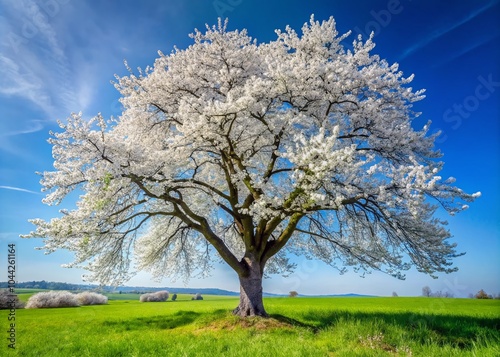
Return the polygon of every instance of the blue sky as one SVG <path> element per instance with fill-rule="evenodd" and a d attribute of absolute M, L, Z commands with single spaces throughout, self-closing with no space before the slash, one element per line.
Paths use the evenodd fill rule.
<path fill-rule="evenodd" d="M 444 153 L 445 168 L 443 176 L 456 176 L 458 186 L 470 193 L 481 191 L 482 195 L 468 210 L 454 217 L 447 217 L 443 211 L 438 214 L 449 221 L 449 227 L 460 250 L 468 253 L 454 261 L 460 270 L 436 280 L 411 270 L 404 282 L 377 272 L 362 278 L 354 273 L 342 275 L 320 262 L 297 259 L 297 271 L 287 279 L 275 275 L 265 282 L 264 291 L 279 293 L 295 290 L 303 294 L 337 294 L 353 292 L 363 294 L 391 295 L 394 290 L 400 295 L 419 295 L 423 286 L 428 285 L 434 291 L 448 291 L 457 296 L 466 296 L 481 289 L 493 294 L 500 294 L 500 193 L 500 126 L 499 122 L 500 84 L 500 1 L 483 0 L 449 1 L 422 0 L 332 1 L 191 0 L 181 1 L 79 1 L 73 0 L 20 1 L 0 0 L 0 267 L 6 266 L 7 243 L 17 243 L 18 281 L 41 280 L 81 283 L 82 269 L 63 269 L 59 266 L 72 260 L 71 253 L 61 251 L 47 256 L 34 248 L 42 245 L 42 241 L 20 239 L 18 235 L 27 233 L 33 228 L 26 220 L 37 217 L 48 219 L 57 215 L 60 208 L 42 205 L 39 178 L 34 171 L 52 170 L 51 146 L 46 142 L 49 130 L 57 130 L 56 119 L 64 120 L 71 112 L 83 111 L 89 117 L 101 112 L 106 117 L 119 114 L 118 93 L 110 83 L 115 74 L 125 75 L 124 58 L 132 68 L 152 66 L 158 50 L 168 54 L 174 47 L 185 48 L 192 42 L 188 35 L 193 29 L 215 24 L 218 16 L 229 17 L 229 29 L 246 28 L 260 43 L 275 39 L 274 29 L 283 29 L 288 24 L 297 30 L 314 14 L 319 21 L 334 15 L 340 33 L 352 30 L 353 34 L 375 32 L 376 53 L 390 62 L 398 62 L 405 75 L 415 73 L 414 88 L 425 88 L 427 97 L 417 105 L 423 123 L 431 119 L 433 131 L 442 130 L 436 146 Z M 204 280 L 192 279 L 188 285 L 193 287 L 216 287 L 238 291 L 237 277 L 229 268 L 218 266 L 212 277 Z M 181 281 L 164 280 L 159 283 L 152 281 L 148 274 L 141 273 L 130 281 L 128 285 L 165 286 L 183 286 Z M 6 281 L 6 267 L 4 273 L 0 281 Z"/>

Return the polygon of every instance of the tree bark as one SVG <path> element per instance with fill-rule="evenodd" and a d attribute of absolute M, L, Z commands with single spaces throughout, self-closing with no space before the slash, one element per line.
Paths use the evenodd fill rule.
<path fill-rule="evenodd" d="M 238 307 L 233 310 L 233 314 L 243 317 L 257 316 L 268 317 L 263 304 L 263 290 L 262 285 L 263 273 L 263 269 L 261 269 L 260 264 L 254 259 L 247 257 L 244 258 L 249 268 L 246 274 L 242 275 L 239 275 L 240 287 L 240 301 Z"/>

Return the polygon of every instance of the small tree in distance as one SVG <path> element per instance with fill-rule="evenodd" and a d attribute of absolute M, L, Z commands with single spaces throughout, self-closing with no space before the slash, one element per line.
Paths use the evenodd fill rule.
<path fill-rule="evenodd" d="M 392 297 L 398 297 L 397 291 L 396 293 L 395 290 L 392 294 Z"/>
<path fill-rule="evenodd" d="M 430 297 L 432 296 L 432 292 L 429 286 L 426 286 L 422 288 L 422 296 L 426 297 Z"/>
<path fill-rule="evenodd" d="M 437 291 L 432 293 L 431 296 L 434 297 L 444 297 L 444 295 L 442 291 L 440 290 Z"/>
<path fill-rule="evenodd" d="M 297 291 L 290 291 L 289 293 L 289 297 L 297 297 L 299 295 Z"/>
<path fill-rule="evenodd" d="M 72 114 L 51 139 L 55 171 L 41 173 L 46 205 L 56 205 L 74 191 L 83 191 L 75 210 L 62 209 L 62 216 L 51 220 L 33 219 L 36 230 L 25 236 L 43 238 L 48 253 L 63 248 L 76 252 L 73 267 L 87 262 L 88 280 L 115 285 L 128 280 L 133 247 L 140 270 L 151 270 L 155 276 L 208 274 L 215 257 L 228 263 L 240 280 L 240 301 L 233 313 L 240 316 L 267 316 L 262 299 L 263 273 L 289 273 L 294 266 L 288 259 L 290 252 L 320 259 L 343 272 L 350 266 L 362 271 L 379 270 L 401 279 L 412 265 L 425 274 L 455 272 L 452 261 L 458 254 L 443 221 L 433 217 L 439 205 L 452 215 L 463 210 L 479 193 L 470 195 L 453 186 L 454 178 L 443 180 L 438 174 L 444 166 L 433 146 L 436 135 L 429 135 L 429 124 L 420 123 L 412 105 L 423 98 L 423 91 L 408 87 L 414 76 L 404 77 L 398 67 L 371 53 L 375 45 L 371 39 L 356 38 L 348 49 L 343 44 L 349 34 L 339 35 L 333 18 L 320 23 L 312 17 L 299 34 L 290 28 L 277 32 L 277 40 L 259 44 L 242 31 L 228 31 L 226 22 L 192 35 L 194 44 L 184 50 L 177 49 L 168 55 L 160 54 L 153 67 L 119 79 L 115 85 L 122 95 L 123 113 L 107 122 L 100 114 L 88 121 L 82 114 Z"/>
<path fill-rule="evenodd" d="M 446 291 L 443 293 L 443 297 L 448 298 L 453 298 L 454 296 L 454 294 L 452 292 Z"/>
<path fill-rule="evenodd" d="M 491 297 L 482 289 L 477 293 L 475 294 L 475 298 L 478 299 L 490 299 Z"/>

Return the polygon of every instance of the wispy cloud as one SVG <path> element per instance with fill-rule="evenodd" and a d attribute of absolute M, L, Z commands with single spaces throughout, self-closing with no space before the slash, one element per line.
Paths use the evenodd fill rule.
<path fill-rule="evenodd" d="M 43 121 L 41 120 L 31 120 L 26 123 L 25 127 L 15 130 L 11 131 L 7 131 L 0 133 L 0 137 L 12 136 L 28 134 L 34 133 L 39 131 L 43 129 L 44 128 Z"/>
<path fill-rule="evenodd" d="M 19 237 L 18 236 L 18 234 L 13 232 L 0 232 L 0 240 L 6 240 Z"/>
<path fill-rule="evenodd" d="M 30 60 L 29 56 L 25 56 L 22 61 L 18 61 L 0 54 L 0 94 L 8 96 L 17 96 L 23 98 L 42 110 L 46 114 L 50 116 L 54 113 L 54 108 L 49 93 L 43 88 L 43 79 L 40 75 L 40 73 L 36 74 L 29 68 L 33 61 Z"/>
<path fill-rule="evenodd" d="M 399 60 L 402 60 L 411 55 L 420 49 L 426 46 L 430 43 L 452 31 L 466 23 L 470 21 L 493 6 L 498 2 L 494 0 L 470 13 L 465 17 L 451 24 L 447 24 L 441 28 L 437 29 L 424 38 L 405 50 L 401 56 L 399 56 Z"/>
<path fill-rule="evenodd" d="M 54 11 L 49 9 L 37 0 L 0 0 L 0 79 L 0 107 L 2 103 L 2 98 L 20 100 L 31 109 L 38 112 L 35 117 L 51 121 L 63 119 L 72 112 L 93 110 L 103 96 L 96 95 L 108 90 L 114 94 L 115 90 L 109 83 L 115 72 L 124 68 L 122 62 L 126 55 L 124 48 L 130 47 L 131 40 L 129 35 L 120 35 L 128 29 L 121 22 L 117 22 L 121 27 L 117 28 L 113 24 L 114 19 L 104 16 L 97 6 L 84 2 L 54 2 L 57 6 Z M 110 108 L 112 103 L 104 103 L 104 108 L 96 108 L 98 112 Z M 75 21 L 85 17 L 85 21 L 75 26 Z M 144 20 L 146 24 L 152 22 Z"/>
<path fill-rule="evenodd" d="M 33 145 L 26 145 L 21 136 L 41 131 L 48 127 L 54 126 L 56 120 L 65 118 L 72 112 L 82 111 L 87 116 L 112 108 L 112 100 L 102 101 L 108 96 L 101 94 L 107 90 L 115 94 L 115 90 L 109 82 L 116 70 L 113 66 L 123 67 L 122 61 L 125 55 L 119 49 L 127 44 L 126 38 L 111 24 L 114 20 L 106 17 L 95 5 L 84 2 L 71 2 L 53 1 L 54 7 L 35 0 L 0 0 L 0 155 L 8 154 L 32 162 L 38 158 L 32 151 Z M 87 19 L 82 22 L 77 22 L 83 18 Z"/>
<path fill-rule="evenodd" d="M 0 57 L 0 94 L 7 96 L 14 96 L 26 100 L 34 106 L 42 111 L 47 119 L 53 120 L 72 111 L 78 111 L 77 91 L 72 80 L 71 66 L 65 53 L 66 44 L 62 42 L 59 35 L 65 32 L 56 26 L 62 22 L 57 18 L 63 16 L 62 6 L 70 6 L 70 4 L 58 5 L 56 13 L 54 9 L 49 13 L 40 7 L 38 2 L 31 0 L 2 1 L 2 6 L 5 17 L 1 18 L 6 22 L 2 26 L 2 41 L 3 48 Z"/>
<path fill-rule="evenodd" d="M 451 54 L 449 57 L 445 58 L 438 62 L 433 65 L 434 68 L 442 66 L 451 62 L 473 51 L 475 51 L 482 46 L 492 41 L 500 36 L 500 33 L 494 34 L 488 34 L 482 39 L 477 42 L 472 43 L 471 45 L 461 49 L 461 50 Z"/>
<path fill-rule="evenodd" d="M 16 191 L 28 193 L 32 194 L 41 195 L 41 193 L 29 190 L 22 188 L 10 186 L 6 186 L 0 185 L 0 189 L 3 189 Z"/>

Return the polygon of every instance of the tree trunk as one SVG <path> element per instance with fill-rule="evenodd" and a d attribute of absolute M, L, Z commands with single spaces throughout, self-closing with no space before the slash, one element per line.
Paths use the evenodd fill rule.
<path fill-rule="evenodd" d="M 238 307 L 233 310 L 233 314 L 243 317 L 257 316 L 268 317 L 263 304 L 263 291 L 262 284 L 263 272 L 259 265 L 255 260 L 245 257 L 245 259 L 249 267 L 249 274 L 241 275 L 239 276 L 240 284 L 240 301 Z"/>

